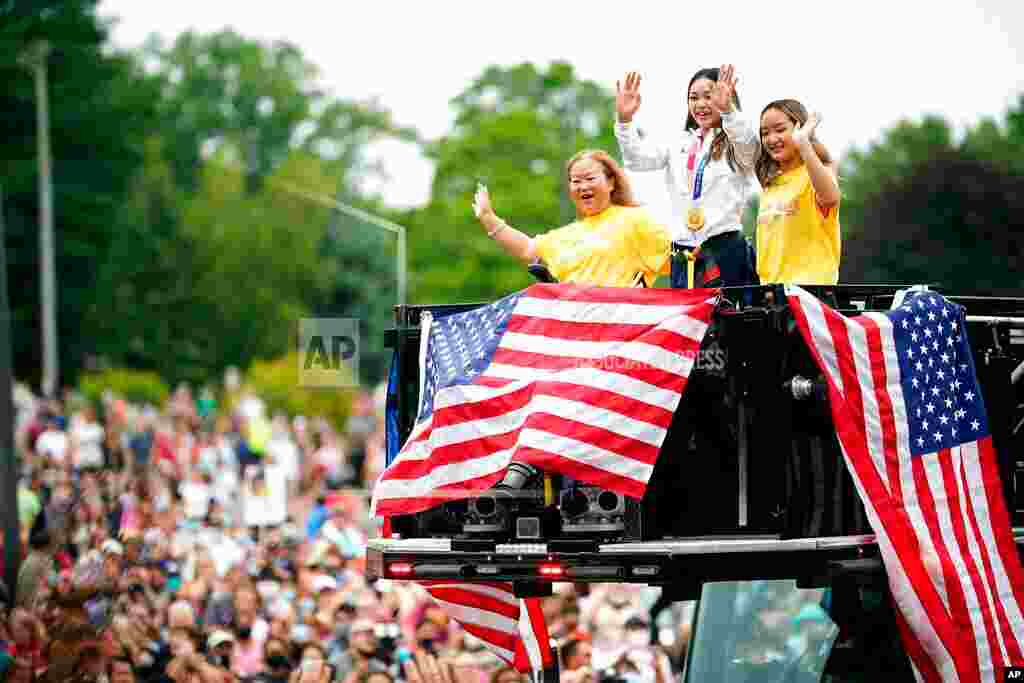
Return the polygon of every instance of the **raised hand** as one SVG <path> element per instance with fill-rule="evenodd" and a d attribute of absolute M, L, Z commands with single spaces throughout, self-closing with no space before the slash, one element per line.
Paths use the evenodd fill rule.
<path fill-rule="evenodd" d="M 476 192 L 474 196 L 473 206 L 474 214 L 478 219 L 483 220 L 489 216 L 493 216 L 494 212 L 487 187 L 481 183 L 478 183 Z"/>
<path fill-rule="evenodd" d="M 616 109 L 618 120 L 624 123 L 630 122 L 641 104 L 641 98 L 639 90 L 641 78 L 639 72 L 627 72 L 624 83 L 616 81 Z"/>
<path fill-rule="evenodd" d="M 406 676 L 406 680 L 410 683 L 453 683 L 453 677 L 451 663 L 446 660 L 439 660 L 434 656 L 425 651 L 420 650 L 415 653 L 414 658 L 407 659 L 403 666 Z"/>
<path fill-rule="evenodd" d="M 331 676 L 331 669 L 327 663 L 322 660 L 316 659 L 309 659 L 301 662 L 299 668 L 293 671 L 289 679 L 290 683 L 329 683 Z"/>
<path fill-rule="evenodd" d="M 735 71 L 735 67 L 731 64 L 725 64 L 720 67 L 718 80 L 713 89 L 711 95 L 711 101 L 712 105 L 720 114 L 732 112 L 734 105 L 734 98 L 736 86 L 738 82 Z"/>
<path fill-rule="evenodd" d="M 813 140 L 813 136 L 816 128 L 821 122 L 823 118 L 819 112 L 812 112 L 806 121 L 803 125 L 797 124 L 793 131 L 792 136 L 793 141 L 797 146 L 801 146 Z"/>

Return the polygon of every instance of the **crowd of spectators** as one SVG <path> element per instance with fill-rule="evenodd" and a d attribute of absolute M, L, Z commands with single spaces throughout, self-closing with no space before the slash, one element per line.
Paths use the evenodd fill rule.
<path fill-rule="evenodd" d="M 368 514 L 369 489 L 384 465 L 383 395 L 364 392 L 355 397 L 350 422 L 340 428 L 314 416 L 271 415 L 261 398 L 241 390 L 227 396 L 180 387 L 163 406 L 136 405 L 110 394 L 94 404 L 70 392 L 61 401 L 43 401 L 18 388 L 16 436 L 20 473 L 17 496 L 24 552 L 16 587 L 3 587 L 0 617 L 0 681 L 218 682 L 471 683 L 525 683 L 525 677 L 499 660 L 436 605 L 421 587 L 408 582 L 368 581 L 364 572 L 366 539 L 378 531 Z M 542 605 L 559 656 L 561 683 L 631 682 L 666 683 L 679 673 L 689 643 L 692 603 L 658 603 L 659 589 L 644 586 L 560 583 Z"/>

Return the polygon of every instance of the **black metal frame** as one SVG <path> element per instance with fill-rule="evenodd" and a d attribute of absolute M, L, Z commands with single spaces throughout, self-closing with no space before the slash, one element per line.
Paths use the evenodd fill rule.
<path fill-rule="evenodd" d="M 865 514 L 842 460 L 818 372 L 792 319 L 782 285 L 723 288 L 723 299 L 704 344 L 722 344 L 731 362 L 724 376 L 698 370 L 693 373 L 642 504 L 633 508 L 629 527 L 621 540 L 641 541 L 672 537 L 767 534 L 779 538 L 805 538 L 869 533 Z M 1010 433 L 1020 391 L 1011 385 L 1008 376 L 1024 355 L 1024 348 L 1014 349 L 1005 318 L 1016 316 L 1024 320 L 1024 298 L 946 296 L 968 307 L 969 315 L 990 316 L 992 320 L 969 324 L 976 365 L 985 393 L 1006 496 L 1012 513 L 1024 507 L 1015 486 L 1017 464 L 1012 457 L 1015 436 Z M 388 332 L 388 344 L 397 350 L 400 384 L 398 403 L 400 429 L 404 438 L 415 423 L 420 323 L 424 310 L 439 316 L 471 310 L 483 304 L 395 307 L 396 328 Z M 805 288 L 840 311 L 848 314 L 888 310 L 900 285 L 836 285 Z M 453 536 L 444 514 L 435 508 L 412 519 L 393 518 L 393 530 L 405 536 Z M 820 381 L 817 396 L 805 402 L 794 401 L 787 382 L 796 374 Z"/>

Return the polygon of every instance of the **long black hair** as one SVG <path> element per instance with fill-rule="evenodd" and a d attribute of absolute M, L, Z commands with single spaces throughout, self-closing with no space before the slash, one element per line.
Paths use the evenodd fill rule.
<path fill-rule="evenodd" d="M 710 153 L 712 159 L 717 160 L 721 158 L 724 152 L 731 171 L 736 172 L 740 164 L 736 157 L 735 150 L 723 128 L 719 130 L 712 142 Z M 717 84 L 720 72 L 719 67 L 699 69 L 690 80 L 686 90 L 687 108 L 687 116 L 685 125 L 687 130 L 697 128 L 698 124 L 690 112 L 688 104 L 690 89 L 696 80 L 704 78 Z M 733 103 L 736 111 L 740 111 L 741 107 L 738 93 L 734 91 L 733 96 Z"/>

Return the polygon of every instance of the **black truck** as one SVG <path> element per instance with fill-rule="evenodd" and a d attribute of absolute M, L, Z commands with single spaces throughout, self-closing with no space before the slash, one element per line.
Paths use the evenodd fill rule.
<path fill-rule="evenodd" d="M 372 577 L 405 580 L 511 581 L 518 596 L 550 596 L 553 582 L 629 582 L 662 587 L 662 602 L 697 600 L 693 637 L 686 664 L 687 680 L 773 681 L 828 680 L 914 680 L 895 625 L 885 571 L 861 502 L 842 457 L 832 420 L 825 383 L 797 327 L 781 286 L 726 288 L 703 343 L 701 352 L 657 460 L 644 499 L 636 500 L 578 482 L 567 482 L 527 466 L 512 466 L 502 483 L 477 497 L 445 503 L 422 513 L 391 518 L 389 537 L 370 541 L 367 564 Z M 958 295 L 932 288 L 966 309 L 969 337 L 995 443 L 1006 501 L 1020 548 L 1024 534 L 1024 298 Z M 799 664 L 765 656 L 751 642 L 752 610 L 766 590 L 816 590 L 827 593 L 828 617 L 836 629 L 829 647 Z M 396 324 L 387 341 L 395 350 L 400 389 L 389 397 L 397 409 L 402 441 L 416 420 L 420 321 L 425 310 L 437 317 L 472 309 L 471 305 L 396 306 Z M 845 315 L 889 310 L 904 287 L 887 285 L 840 285 L 805 288 Z"/>

